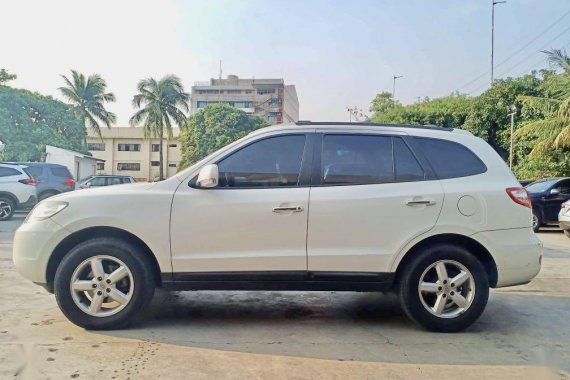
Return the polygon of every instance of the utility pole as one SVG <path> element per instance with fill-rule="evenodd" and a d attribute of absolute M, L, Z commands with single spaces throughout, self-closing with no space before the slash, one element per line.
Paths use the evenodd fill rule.
<path fill-rule="evenodd" d="M 511 118 L 511 124 L 510 145 L 509 164 L 509 168 L 512 169 L 513 155 L 513 143 L 514 123 L 514 116 L 515 116 L 517 112 L 517 107 L 514 105 L 512 105 L 507 109 L 509 113 L 508 114 Z"/>
<path fill-rule="evenodd" d="M 396 86 L 396 80 L 403 77 L 404 76 L 398 76 L 394 75 L 393 78 L 393 91 L 392 93 L 393 97 L 393 101 L 395 105 L 396 100 L 395 96 Z"/>
<path fill-rule="evenodd" d="M 495 5 L 503 3 L 506 3 L 506 1 L 499 1 L 491 0 L 492 2 L 492 12 L 491 33 L 491 86 L 492 86 L 494 79 L 494 13 Z"/>

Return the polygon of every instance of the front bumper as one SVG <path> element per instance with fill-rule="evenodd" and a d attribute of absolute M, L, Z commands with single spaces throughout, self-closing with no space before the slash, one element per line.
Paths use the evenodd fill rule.
<path fill-rule="evenodd" d="M 49 218 L 44 220 L 31 222 L 22 224 L 16 232 L 13 245 L 13 261 L 17 271 L 26 278 L 38 284 L 47 284 L 46 274 L 48 262 L 51 255 L 59 243 L 71 233 Z"/>
<path fill-rule="evenodd" d="M 514 229 L 486 231 L 472 235 L 486 247 L 493 257 L 497 266 L 498 279 L 496 287 L 501 287 L 512 286 L 527 283 L 535 277 L 539 272 L 541 268 L 541 262 L 543 250 L 542 244 L 530 228 L 518 228 Z"/>

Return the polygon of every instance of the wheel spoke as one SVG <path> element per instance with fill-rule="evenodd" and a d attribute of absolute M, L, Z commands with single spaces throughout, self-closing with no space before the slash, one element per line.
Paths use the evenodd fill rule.
<path fill-rule="evenodd" d="M 102 263 L 102 260 L 98 258 L 95 258 L 90 261 L 91 267 L 91 269 L 95 278 L 102 277 L 104 277 L 105 274 Z"/>
<path fill-rule="evenodd" d="M 436 283 L 426 282 L 422 282 L 420 286 L 420 291 L 430 293 L 437 293 L 438 289 L 438 285 Z"/>
<path fill-rule="evenodd" d="M 458 287 L 465 283 L 466 281 L 470 279 L 470 275 L 467 273 L 463 271 L 460 272 L 460 273 L 451 279 L 450 280 L 451 283 L 454 284 L 455 287 Z"/>
<path fill-rule="evenodd" d="M 74 282 L 72 286 L 73 290 L 80 291 L 89 291 L 93 290 L 93 282 L 84 280 L 78 280 Z"/>
<path fill-rule="evenodd" d="M 108 279 L 111 280 L 111 284 L 114 284 L 122 279 L 127 276 L 128 276 L 128 271 L 126 267 L 124 266 L 120 266 L 119 268 L 114 271 L 109 275 Z"/>
<path fill-rule="evenodd" d="M 111 292 L 108 293 L 109 297 L 121 304 L 125 304 L 128 300 L 128 296 L 117 289 L 112 287 Z"/>
<path fill-rule="evenodd" d="M 105 296 L 101 294 L 102 295 L 95 293 L 92 299 L 91 303 L 90 308 L 89 307 L 90 312 L 95 314 L 98 313 L 104 300 Z"/>
<path fill-rule="evenodd" d="M 438 279 L 441 282 L 445 281 L 443 280 L 448 280 L 448 276 L 446 268 L 445 263 L 442 262 L 438 262 L 435 268 L 437 273 Z"/>
<path fill-rule="evenodd" d="M 468 302 L 462 295 L 458 293 L 454 293 L 453 295 L 450 295 L 451 299 L 458 307 L 463 308 L 467 307 L 468 306 Z"/>
<path fill-rule="evenodd" d="M 446 303 L 446 297 L 445 299 L 441 293 L 440 295 L 438 295 L 435 303 L 432 309 L 433 309 L 434 313 L 438 315 L 442 314 L 443 311 Z"/>

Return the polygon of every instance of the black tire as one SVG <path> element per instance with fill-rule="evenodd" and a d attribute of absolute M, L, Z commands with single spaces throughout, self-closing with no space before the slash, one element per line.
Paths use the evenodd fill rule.
<path fill-rule="evenodd" d="M 457 332 L 463 330 L 473 324 L 479 317 L 485 309 L 489 295 L 489 282 L 487 274 L 484 268 L 477 258 L 464 248 L 450 244 L 436 244 L 416 252 L 414 259 L 408 263 L 399 279 L 398 288 L 401 305 L 406 314 L 414 321 L 428 330 L 440 332 Z M 470 271 L 475 284 L 475 291 L 472 302 L 466 310 L 455 317 L 447 318 L 437 316 L 428 311 L 421 300 L 418 287 L 422 275 L 427 268 L 441 260 L 451 260 L 462 265 Z"/>
<path fill-rule="evenodd" d="M 143 311 L 151 300 L 155 289 L 154 273 L 150 264 L 139 248 L 121 239 L 102 237 L 86 241 L 76 246 L 66 255 L 57 269 L 54 284 L 54 291 L 58 305 L 66 317 L 73 323 L 84 328 L 94 330 L 107 330 L 123 328 L 133 321 L 133 318 Z M 105 255 L 118 259 L 124 263 L 132 273 L 134 285 L 134 290 L 130 299 L 124 308 L 115 314 L 107 316 L 92 316 L 83 311 L 74 301 L 70 287 L 70 282 L 75 269 L 86 260 L 97 255 Z"/>
<path fill-rule="evenodd" d="M 16 205 L 13 200 L 7 197 L 0 197 L 0 221 L 5 221 L 11 219 L 15 213 Z"/>
<path fill-rule="evenodd" d="M 532 224 L 532 228 L 535 233 L 539 231 L 541 226 L 543 225 L 543 222 L 539 212 L 538 211 L 533 209 L 532 212 L 533 223 Z"/>
<path fill-rule="evenodd" d="M 38 198 L 39 198 L 39 201 L 41 201 L 55 195 L 60 194 L 57 192 L 51 191 L 48 191 L 41 193 Z"/>

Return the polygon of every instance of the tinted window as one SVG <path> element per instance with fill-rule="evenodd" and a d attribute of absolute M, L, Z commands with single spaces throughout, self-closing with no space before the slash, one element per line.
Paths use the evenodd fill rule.
<path fill-rule="evenodd" d="M 25 170 L 31 177 L 38 178 L 42 173 L 42 168 L 40 167 L 28 166 L 30 167 L 26 167 Z"/>
<path fill-rule="evenodd" d="M 88 182 L 88 185 L 92 187 L 103 186 L 105 186 L 105 177 L 96 177 L 94 178 Z"/>
<path fill-rule="evenodd" d="M 53 175 L 59 177 L 71 178 L 71 175 L 68 169 L 63 167 L 51 167 L 50 170 L 52 174 Z"/>
<path fill-rule="evenodd" d="M 570 194 L 570 180 L 562 180 L 564 181 L 560 181 L 554 188 L 558 190 L 561 194 L 566 195 Z"/>
<path fill-rule="evenodd" d="M 394 182 L 394 171 L 392 149 L 392 138 L 388 136 L 350 135 L 325 135 L 323 140 L 321 176 L 323 184 L 372 184 Z"/>
<path fill-rule="evenodd" d="M 265 139 L 247 146 L 218 162 L 219 174 L 219 187 L 271 187 L 294 186 L 298 184 L 305 141 L 305 135 L 290 135 Z"/>
<path fill-rule="evenodd" d="M 438 178 L 445 179 L 469 176 L 484 173 L 487 169 L 483 163 L 474 153 L 464 146 L 454 142 L 443 140 L 427 138 L 417 138 L 413 138 L 428 160 L 435 172 Z"/>
<path fill-rule="evenodd" d="M 393 138 L 394 150 L 395 172 L 397 182 L 419 181 L 424 179 L 424 171 L 404 141 L 400 138 Z"/>
<path fill-rule="evenodd" d="M 107 185 L 113 185 L 122 184 L 122 178 L 118 177 L 108 177 L 107 180 Z"/>
<path fill-rule="evenodd" d="M 532 183 L 526 186 L 526 190 L 529 192 L 534 193 L 538 193 L 543 192 L 549 189 L 549 188 L 556 182 L 552 180 L 548 180 L 546 181 L 541 181 Z"/>
<path fill-rule="evenodd" d="M 0 167 L 0 177 L 4 177 L 17 175 L 21 175 L 22 173 L 15 169 L 11 168 L 4 167 Z"/>

